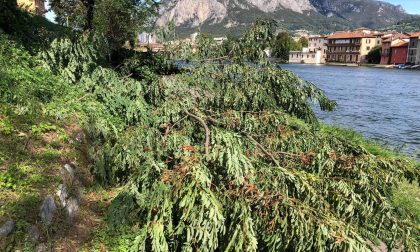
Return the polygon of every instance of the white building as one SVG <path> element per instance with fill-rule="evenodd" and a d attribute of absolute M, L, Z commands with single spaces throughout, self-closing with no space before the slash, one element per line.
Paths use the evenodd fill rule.
<path fill-rule="evenodd" d="M 152 44 L 157 43 L 157 35 L 155 33 L 151 33 L 143 32 L 139 34 L 138 39 L 140 44 Z"/>
<path fill-rule="evenodd" d="M 326 36 L 310 36 L 308 39 L 308 48 L 305 48 L 301 51 L 291 51 L 289 54 L 289 63 L 294 63 L 317 64 L 324 64 L 326 60 L 327 45 Z"/>

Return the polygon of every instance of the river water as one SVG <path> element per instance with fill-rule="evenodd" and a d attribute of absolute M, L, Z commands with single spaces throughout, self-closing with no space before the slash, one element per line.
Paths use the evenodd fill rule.
<path fill-rule="evenodd" d="M 281 65 L 284 70 L 291 70 L 304 79 L 312 82 L 325 91 L 328 96 L 338 102 L 337 110 L 329 113 L 317 110 L 318 118 L 327 123 L 353 129 L 362 133 L 365 137 L 373 139 L 385 144 L 394 149 L 398 149 L 415 158 L 420 160 L 420 71 L 381 69 L 361 67 L 319 66 L 298 64 Z"/>

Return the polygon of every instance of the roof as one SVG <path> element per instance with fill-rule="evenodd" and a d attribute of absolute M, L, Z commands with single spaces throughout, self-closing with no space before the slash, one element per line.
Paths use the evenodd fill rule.
<path fill-rule="evenodd" d="M 414 33 L 409 33 L 410 37 L 411 38 L 420 37 L 420 32 L 412 32 Z"/>
<path fill-rule="evenodd" d="M 375 35 L 373 34 L 369 34 L 359 31 L 351 31 L 349 32 L 337 32 L 327 37 L 327 39 L 339 39 L 356 38 L 375 38 Z"/>
<path fill-rule="evenodd" d="M 399 42 L 398 43 L 391 46 L 392 47 L 408 47 L 409 42 L 403 41 Z"/>
<path fill-rule="evenodd" d="M 329 36 L 323 35 L 312 35 L 307 38 L 326 38 Z"/>
<path fill-rule="evenodd" d="M 396 34 L 392 36 L 383 40 L 383 42 L 389 42 L 393 41 L 397 39 L 407 39 L 410 37 L 405 34 Z"/>

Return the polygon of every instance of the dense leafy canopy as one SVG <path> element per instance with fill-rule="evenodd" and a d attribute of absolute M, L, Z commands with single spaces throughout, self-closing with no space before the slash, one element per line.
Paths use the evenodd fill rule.
<path fill-rule="evenodd" d="M 101 33 L 105 35 L 109 42 L 117 48 L 124 44 L 127 41 L 133 41 L 138 30 L 149 22 L 151 17 L 156 14 L 161 3 L 159 0 L 73 0 L 69 1 L 57 0 L 51 0 L 51 8 L 56 14 L 56 21 L 60 24 L 65 25 L 77 30 L 92 31 Z"/>
<path fill-rule="evenodd" d="M 296 41 L 286 32 L 282 32 L 278 33 L 275 39 L 272 43 L 272 54 L 284 62 L 287 62 L 289 58 L 289 52 L 292 51 L 298 51 L 302 50 L 303 47 L 307 47 L 308 45 L 308 41 L 307 39 L 303 37 Z"/>
<path fill-rule="evenodd" d="M 108 185 L 124 185 L 124 189 L 114 201 L 109 210 L 109 222 L 117 227 L 122 224 L 136 226 L 136 237 L 132 242 L 132 250 L 175 251 L 217 251 L 370 251 L 366 241 L 379 239 L 387 243 L 389 247 L 404 247 L 408 250 L 415 250 L 419 244 L 418 228 L 391 205 L 392 189 L 404 178 L 413 180 L 419 177 L 418 167 L 410 161 L 400 157 L 386 158 L 375 155 L 362 146 L 342 137 L 330 129 L 318 125 L 310 101 L 317 101 L 323 110 L 333 110 L 336 104 L 314 85 L 300 79 L 291 72 L 282 70 L 268 62 L 263 51 L 272 37 L 270 22 L 259 22 L 238 41 L 232 41 L 228 51 L 226 45 L 217 46 L 204 36 L 198 39 L 196 53 L 185 53 L 189 45 L 175 45 L 181 51 L 173 53 L 191 62 L 177 75 L 169 74 L 175 67 L 165 60 L 151 61 L 168 69 L 166 73 L 156 71 L 164 68 L 146 66 L 140 55 L 134 57 L 123 68 L 124 76 L 113 70 L 96 66 L 92 72 L 57 64 L 63 68 L 57 72 L 77 71 L 83 76 L 74 84 L 85 92 L 83 111 L 86 129 L 94 145 L 94 172 L 99 180 Z M 64 43 L 54 43 L 52 50 L 70 52 L 67 57 L 83 62 L 85 57 L 65 48 L 74 46 Z M 127 73 L 132 74 L 136 79 L 127 78 Z"/>

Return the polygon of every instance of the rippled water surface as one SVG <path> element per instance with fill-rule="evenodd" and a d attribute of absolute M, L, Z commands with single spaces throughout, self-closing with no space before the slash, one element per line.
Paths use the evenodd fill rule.
<path fill-rule="evenodd" d="M 282 69 L 291 70 L 303 78 L 316 84 L 326 92 L 328 96 L 338 102 L 338 109 L 331 113 L 317 112 L 320 119 L 326 122 L 354 129 L 362 133 L 367 137 L 384 142 L 394 148 L 400 148 L 410 155 L 420 158 L 420 71 L 369 68 L 365 67 L 346 67 L 302 65 L 282 65 Z"/>

